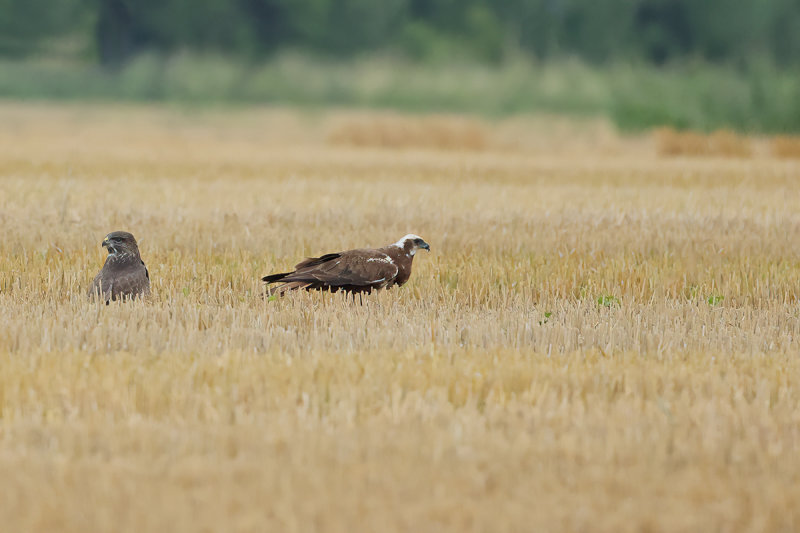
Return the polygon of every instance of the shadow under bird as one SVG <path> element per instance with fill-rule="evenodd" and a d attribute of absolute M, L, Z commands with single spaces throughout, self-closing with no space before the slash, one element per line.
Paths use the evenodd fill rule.
<path fill-rule="evenodd" d="M 150 295 L 150 284 L 149 273 L 141 258 L 136 240 L 132 234 L 124 231 L 115 231 L 107 235 L 101 243 L 109 252 L 103 267 L 94 279 L 89 291 L 89 297 L 102 297 L 107 304 L 112 300 L 127 300 Z"/>
<path fill-rule="evenodd" d="M 340 290 L 354 294 L 366 292 L 368 294 L 375 290 L 403 285 L 410 278 L 413 258 L 418 250 L 423 249 L 430 251 L 429 245 L 418 235 L 408 234 L 394 244 L 375 249 L 358 249 L 322 255 L 321 257 L 308 258 L 296 265 L 294 271 L 269 275 L 261 279 L 269 284 L 278 284 L 267 291 L 271 295 L 281 295 L 288 291 L 300 289 L 336 292 Z"/>

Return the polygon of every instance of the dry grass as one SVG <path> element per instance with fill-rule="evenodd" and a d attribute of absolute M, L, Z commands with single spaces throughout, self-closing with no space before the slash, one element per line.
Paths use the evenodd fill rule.
<path fill-rule="evenodd" d="M 0 519 L 8 532 L 269 531 L 651 531 L 794 531 L 800 528 L 800 195 L 796 194 L 800 168 L 789 160 L 662 159 L 633 149 L 621 156 L 375 150 L 326 146 L 327 118 L 258 111 L 187 116 L 166 110 L 14 106 L 0 106 L 0 323 Z M 355 305 L 338 295 L 300 294 L 271 303 L 260 298 L 259 276 L 289 266 L 306 254 L 389 242 L 410 231 L 423 235 L 434 251 L 417 258 L 410 284 Z M 153 300 L 105 307 L 87 302 L 83 292 L 103 260 L 100 238 L 114 228 L 134 231 L 153 278 Z"/>
<path fill-rule="evenodd" d="M 487 147 L 488 137 L 485 125 L 474 119 L 450 116 L 404 116 L 384 113 L 367 117 L 343 119 L 335 125 L 329 136 L 329 142 L 335 146 L 375 147 L 388 148 L 416 148 L 471 151 L 482 150 Z"/>
<path fill-rule="evenodd" d="M 677 131 L 671 128 L 661 128 L 654 131 L 654 136 L 658 153 L 665 156 L 710 156 L 747 158 L 753 155 L 752 143 L 748 138 L 728 130 L 719 130 L 707 135 L 692 131 Z"/>
<path fill-rule="evenodd" d="M 771 139 L 771 147 L 773 155 L 780 158 L 789 158 L 800 159 L 800 137 L 796 136 L 776 136 Z"/>

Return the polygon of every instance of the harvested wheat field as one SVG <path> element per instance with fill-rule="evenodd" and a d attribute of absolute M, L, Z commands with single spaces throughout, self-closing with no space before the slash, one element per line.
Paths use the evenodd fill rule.
<path fill-rule="evenodd" d="M 4 531 L 25 532 L 355 532 L 721 532 L 798 531 L 800 518 L 800 161 L 757 152 L 749 157 L 664 157 L 648 138 L 624 139 L 597 122 L 567 126 L 555 119 L 485 123 L 455 117 L 397 118 L 340 112 L 301 113 L 278 110 L 196 110 L 4 103 L 0 107 L 0 515 Z M 433 251 L 417 255 L 409 284 L 355 302 L 340 294 L 296 293 L 278 300 L 264 299 L 261 275 L 284 271 L 307 255 L 392 243 L 409 231 L 423 236 Z M 86 300 L 86 290 L 105 257 L 100 242 L 112 229 L 134 232 L 153 281 L 151 300 L 105 306 Z M 383 134 L 374 146 L 365 131 L 393 132 L 391 120 L 401 120 L 408 137 Z"/>

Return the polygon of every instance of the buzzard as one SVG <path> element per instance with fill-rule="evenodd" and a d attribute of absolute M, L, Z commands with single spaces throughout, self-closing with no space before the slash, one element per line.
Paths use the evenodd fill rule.
<path fill-rule="evenodd" d="M 308 258 L 296 265 L 294 271 L 269 275 L 262 278 L 268 284 L 279 283 L 269 291 L 270 295 L 279 294 L 298 289 L 314 290 L 344 291 L 353 294 L 366 292 L 368 294 L 375 290 L 403 285 L 410 277 L 413 258 L 418 249 L 430 250 L 429 245 L 417 235 L 409 234 L 395 243 L 378 249 L 357 249 L 335 253 L 324 254 L 320 257 Z"/>
<path fill-rule="evenodd" d="M 140 256 L 136 240 L 132 234 L 124 231 L 115 231 L 107 235 L 101 244 L 107 248 L 109 254 L 103 267 L 94 279 L 89 291 L 89 297 L 101 296 L 108 305 L 110 300 L 123 300 L 147 296 L 150 292 L 150 283 L 148 271 Z"/>

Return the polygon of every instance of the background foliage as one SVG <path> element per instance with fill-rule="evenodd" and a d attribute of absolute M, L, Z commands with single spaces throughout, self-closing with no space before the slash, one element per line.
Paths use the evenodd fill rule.
<path fill-rule="evenodd" d="M 800 2 L 796 0 L 595 0 L 97 0 L 0 0 L 0 96 L 91 97 L 155 100 L 247 101 L 391 106 L 419 110 L 441 109 L 497 113 L 527 111 L 596 112 L 611 116 L 624 128 L 665 124 L 702 129 L 722 127 L 764 131 L 800 131 L 800 75 Z M 402 80 L 391 80 L 392 86 L 406 89 L 365 94 L 348 77 L 380 62 L 417 80 L 413 88 Z M 492 78 L 497 89 L 486 95 L 453 82 L 455 92 L 442 94 L 435 81 L 442 77 Z M 541 72 L 558 72 L 555 77 L 594 84 L 587 88 L 564 87 L 562 96 L 542 98 Z M 575 69 L 590 74 L 574 80 Z M 298 72 L 283 72 L 288 63 Z"/>
<path fill-rule="evenodd" d="M 440 59 L 458 56 L 494 63 L 520 51 L 542 59 L 570 54 L 596 64 L 617 59 L 636 59 L 660 65 L 677 59 L 700 58 L 714 62 L 750 63 L 764 58 L 779 65 L 797 65 L 800 54 L 800 4 L 795 0 L 707 0 L 701 3 L 688 0 L 507 0 L 503 2 L 487 0 L 120 0 L 2 0 L 0 54 L 20 56 L 40 52 L 61 38 L 82 39 L 87 46 L 83 51 L 104 64 L 118 64 L 143 51 L 173 52 L 183 49 L 218 52 L 250 58 L 262 57 L 287 48 L 299 48 L 315 54 L 342 57 L 378 50 L 390 50 L 421 59 Z"/>

